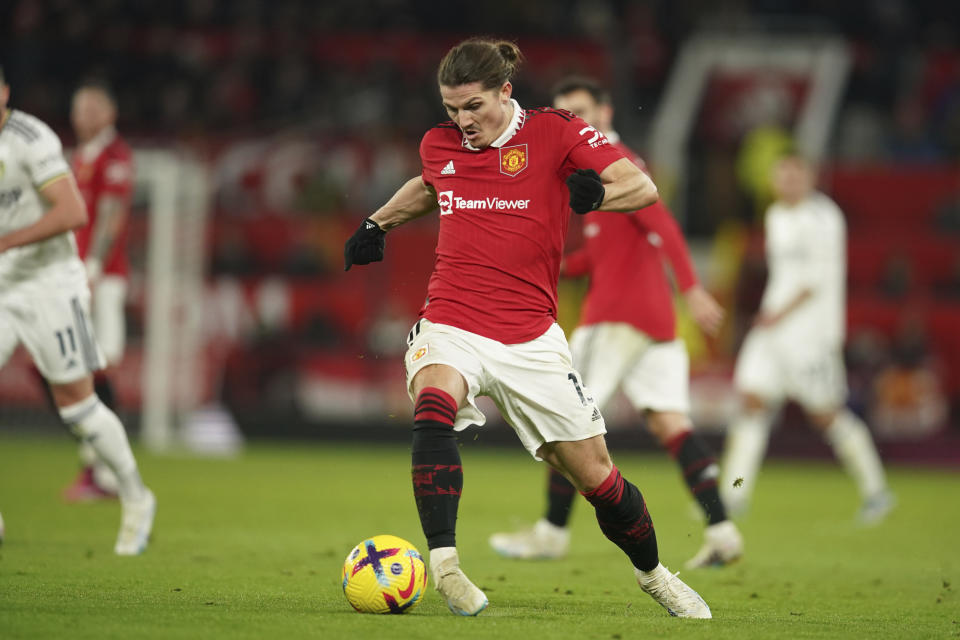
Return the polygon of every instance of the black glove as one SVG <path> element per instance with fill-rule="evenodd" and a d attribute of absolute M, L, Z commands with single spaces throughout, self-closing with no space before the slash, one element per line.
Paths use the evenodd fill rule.
<path fill-rule="evenodd" d="M 592 169 L 578 169 L 565 180 L 570 194 L 570 206 L 577 214 L 585 214 L 598 208 L 601 204 L 605 195 L 605 188 L 598 173 Z"/>
<path fill-rule="evenodd" d="M 353 264 L 363 265 L 383 260 L 386 234 L 375 222 L 368 218 L 360 226 L 358 230 L 349 238 L 345 245 L 344 251 L 345 263 L 345 271 L 349 270 Z"/>

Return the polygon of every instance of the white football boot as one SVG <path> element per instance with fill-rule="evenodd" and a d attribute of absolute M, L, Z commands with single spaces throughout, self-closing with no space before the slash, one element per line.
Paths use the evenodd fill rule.
<path fill-rule="evenodd" d="M 559 527 L 544 519 L 539 519 L 532 528 L 512 533 L 497 533 L 492 535 L 489 540 L 490 546 L 501 556 L 518 559 L 554 559 L 564 557 L 569 549 L 570 533 L 566 527 Z"/>
<path fill-rule="evenodd" d="M 440 593 L 450 610 L 457 615 L 466 616 L 476 616 L 488 606 L 487 596 L 469 580 L 459 566 L 459 560 L 456 548 L 452 547 L 444 547 L 430 550 L 430 566 L 436 590 Z"/>
<path fill-rule="evenodd" d="M 864 500 L 862 505 L 858 514 L 858 520 L 861 525 L 866 526 L 875 526 L 884 520 L 889 513 L 896 505 L 896 500 L 893 494 L 885 490 Z"/>
<path fill-rule="evenodd" d="M 715 566 L 725 566 L 739 559 L 743 554 L 743 538 L 735 525 L 730 519 L 707 527 L 704 533 L 704 543 L 695 556 L 685 563 L 685 568 L 694 569 Z"/>
<path fill-rule="evenodd" d="M 711 619 L 712 615 L 709 607 L 699 594 L 678 578 L 676 574 L 672 574 L 661 563 L 656 568 L 649 572 L 644 572 L 635 568 L 634 572 L 641 589 L 648 594 L 658 603 L 666 609 L 671 616 L 688 618 Z"/>
<path fill-rule="evenodd" d="M 121 525 L 114 550 L 117 555 L 126 556 L 142 554 L 146 549 L 152 529 L 156 508 L 156 500 L 154 495 L 149 489 L 145 489 L 144 497 L 137 501 L 131 501 L 121 502 L 122 514 Z"/>

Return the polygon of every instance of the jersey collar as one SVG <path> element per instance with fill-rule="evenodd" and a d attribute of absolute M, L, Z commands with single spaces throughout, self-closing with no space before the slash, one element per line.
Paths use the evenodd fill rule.
<path fill-rule="evenodd" d="M 510 99 L 513 109 L 513 115 L 510 123 L 503 133 L 494 141 L 490 145 L 490 147 L 499 148 L 505 144 L 524 126 L 525 120 L 525 112 L 514 98 Z M 464 135 L 462 141 L 463 146 L 469 150 L 478 151 L 479 149 L 470 144 Z"/>
<path fill-rule="evenodd" d="M 79 147 L 78 151 L 81 157 L 85 161 L 90 161 L 97 157 L 117 136 L 117 130 L 112 126 L 107 126 L 88 141 Z"/>

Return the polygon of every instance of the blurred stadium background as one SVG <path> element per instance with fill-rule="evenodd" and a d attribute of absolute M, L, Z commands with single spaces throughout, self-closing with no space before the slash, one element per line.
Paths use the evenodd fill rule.
<path fill-rule="evenodd" d="M 514 93 L 527 108 L 548 103 L 551 83 L 570 72 L 593 75 L 612 87 L 621 137 L 642 153 L 688 236 L 702 279 L 730 312 L 721 340 L 707 341 L 682 317 L 681 323 L 693 357 L 694 418 L 703 429 L 722 429 L 735 406 L 730 383 L 734 355 L 759 301 L 764 277 L 760 222 L 770 196 L 763 179 L 773 156 L 791 140 L 823 163 L 822 186 L 844 209 L 849 223 L 848 358 L 851 407 L 869 420 L 886 460 L 948 462 L 960 461 L 960 4 L 922 1 L 658 0 L 529 0 L 517 4 L 380 0 L 346 2 L 185 0 L 162 2 L 107 0 L 15 0 L 0 7 L 0 57 L 12 90 L 11 105 L 50 122 L 69 148 L 74 142 L 68 119 L 71 91 L 81 77 L 93 74 L 108 77 L 119 95 L 120 131 L 138 151 L 138 186 L 129 244 L 134 266 L 128 308 L 129 345 L 117 382 L 121 409 L 134 433 L 152 447 L 230 452 L 244 438 L 407 438 L 411 411 L 403 386 L 404 338 L 423 299 L 436 240 L 436 220 L 428 218 L 389 234 L 385 264 L 342 272 L 342 244 L 359 222 L 418 170 L 418 137 L 443 118 L 435 82 L 436 64 L 447 48 L 467 35 L 490 34 L 515 39 L 527 57 Z M 0 373 L 0 431 L 59 429 L 21 352 Z M 774 453 L 817 456 L 829 454 L 789 408 L 773 443 Z M 648 446 L 623 403 L 606 412 L 617 446 Z M 561 284 L 561 324 L 574 327 L 584 282 Z M 480 442 L 510 442 L 513 434 L 496 422 L 479 434 Z"/>

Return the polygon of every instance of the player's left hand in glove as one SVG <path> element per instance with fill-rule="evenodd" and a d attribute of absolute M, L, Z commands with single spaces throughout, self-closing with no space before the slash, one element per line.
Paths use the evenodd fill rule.
<path fill-rule="evenodd" d="M 578 169 L 565 180 L 570 194 L 570 206 L 577 214 L 584 214 L 597 209 L 601 204 L 605 195 L 605 188 L 598 173 L 592 169 Z"/>
<path fill-rule="evenodd" d="M 345 266 L 345 271 L 349 271 L 353 264 L 363 265 L 383 260 L 384 253 L 386 232 L 380 228 L 378 224 L 368 217 L 347 241 L 344 248 Z"/>

